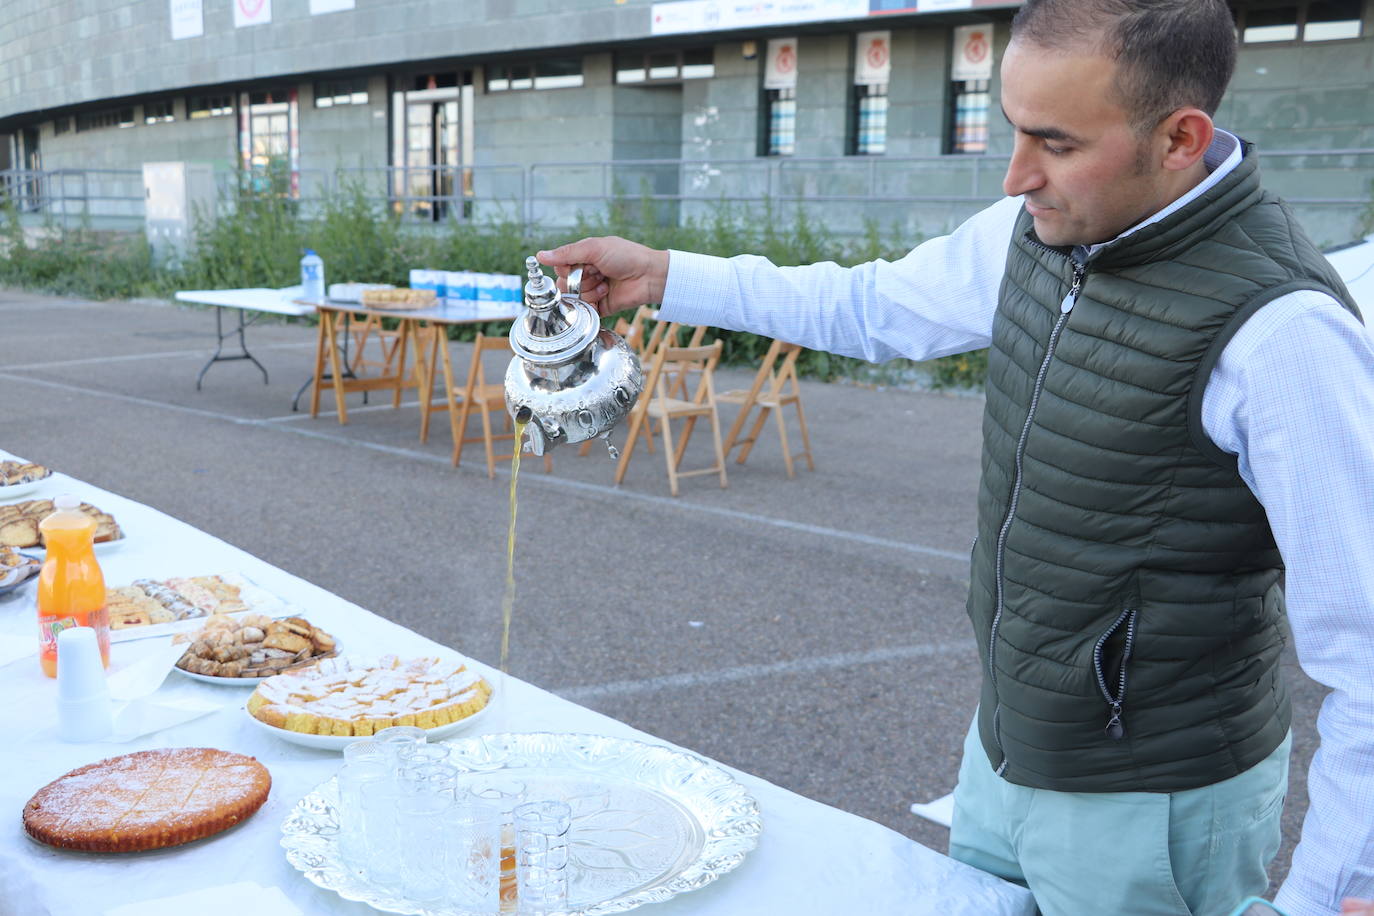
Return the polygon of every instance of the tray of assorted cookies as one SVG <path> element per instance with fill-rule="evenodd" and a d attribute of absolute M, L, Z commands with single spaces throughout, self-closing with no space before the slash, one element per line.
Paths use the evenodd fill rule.
<path fill-rule="evenodd" d="M 218 615 L 208 618 L 203 629 L 193 635 L 182 634 L 173 640 L 189 642 L 186 652 L 175 664 L 179 673 L 195 680 L 230 686 L 255 686 L 270 677 L 302 668 L 337 654 L 337 643 L 331 635 L 300 616 L 275 620 L 264 615 L 251 613 L 234 616 Z"/>

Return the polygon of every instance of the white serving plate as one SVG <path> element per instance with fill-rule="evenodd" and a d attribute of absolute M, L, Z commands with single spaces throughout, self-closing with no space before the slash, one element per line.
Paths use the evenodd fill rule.
<path fill-rule="evenodd" d="M 246 610 L 228 615 L 234 617 L 250 613 L 261 614 L 275 618 L 295 616 L 307 617 L 306 613 L 248 579 L 240 573 L 239 572 L 197 573 L 191 575 L 218 575 L 228 583 L 239 586 L 241 599 L 248 605 Z M 161 623 L 111 630 L 111 642 L 125 642 L 197 630 L 203 627 L 210 615 L 199 616 Z M 176 577 L 170 576 L 149 576 L 157 580 Z M 127 581 L 116 586 L 106 582 L 114 588 L 130 585 Z"/>
<path fill-rule="evenodd" d="M 363 739 L 357 736 L 328 736 L 301 733 L 275 727 L 253 717 L 245 707 L 244 714 L 256 727 L 283 740 L 307 747 L 341 752 L 350 744 Z M 438 727 L 426 729 L 427 739 L 431 742 L 466 729 L 485 716 L 495 703 L 495 689 L 487 703 L 481 710 L 466 718 Z"/>
<path fill-rule="evenodd" d="M 22 483 L 7 485 L 0 485 L 0 502 L 7 502 L 14 499 L 31 494 L 45 485 L 52 479 L 52 474 L 47 477 Z"/>

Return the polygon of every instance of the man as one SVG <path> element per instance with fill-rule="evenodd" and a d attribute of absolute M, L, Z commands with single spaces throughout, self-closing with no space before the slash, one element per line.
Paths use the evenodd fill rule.
<path fill-rule="evenodd" d="M 1002 104 L 1015 138 L 1001 201 L 895 263 L 778 268 L 755 256 L 721 259 L 652 250 L 621 239 L 587 239 L 539 256 L 561 270 L 585 263 L 583 291 L 604 313 L 660 301 L 663 320 L 747 330 L 865 359 L 927 358 L 990 345 L 979 519 L 968 606 L 983 663 L 982 697 L 959 777 L 949 851 L 954 857 L 1029 886 L 1046 914 L 1226 914 L 1245 896 L 1265 891 L 1287 782 L 1290 709 L 1280 670 L 1286 566 L 1287 613 L 1305 672 L 1332 689 L 1318 721 L 1323 743 L 1309 770 L 1310 810 L 1278 903 L 1294 916 L 1338 913 L 1342 896 L 1374 896 L 1374 696 L 1366 660 L 1374 649 L 1374 562 L 1374 355 L 1346 289 L 1278 200 L 1261 190 L 1253 151 L 1211 122 L 1235 64 L 1234 23 L 1223 0 L 1029 0 L 1017 15 L 1001 69 Z"/>

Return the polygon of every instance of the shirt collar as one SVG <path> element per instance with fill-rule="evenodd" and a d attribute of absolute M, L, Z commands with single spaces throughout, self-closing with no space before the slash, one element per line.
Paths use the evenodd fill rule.
<path fill-rule="evenodd" d="M 1210 172 L 1203 180 L 1163 209 L 1126 230 L 1112 240 L 1090 246 L 1075 246 L 1074 257 L 1081 262 L 1089 257 L 1101 248 L 1165 218 L 1186 205 L 1215 185 L 1242 161 L 1242 146 L 1238 138 L 1227 131 L 1216 129 L 1213 140 L 1204 154 L 1204 165 Z"/>

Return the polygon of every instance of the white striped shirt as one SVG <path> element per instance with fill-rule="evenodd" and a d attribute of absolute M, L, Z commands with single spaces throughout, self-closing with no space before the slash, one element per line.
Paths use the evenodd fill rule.
<path fill-rule="evenodd" d="M 1324 701 L 1317 723 L 1321 741 L 1308 773 L 1309 808 L 1289 874 L 1276 900 L 1291 916 L 1331 916 L 1344 895 L 1374 898 L 1374 575 L 1374 348 L 1360 323 L 1327 294 L 1305 291 L 1283 296 L 1260 309 L 1229 342 L 1209 378 L 1203 401 L 1203 429 L 1222 450 L 1238 456 L 1240 473 L 1263 505 L 1285 563 L 1288 613 L 1302 670 L 1333 691 Z M 969 219 L 949 236 L 929 240 L 896 262 L 877 261 L 846 269 L 832 263 L 780 268 L 755 255 L 725 259 L 673 251 L 661 315 L 664 320 L 748 331 L 878 363 L 896 357 L 922 360 L 988 346 L 1004 267 L 1021 199 L 1008 197 Z M 1210 177 L 1142 226 L 1187 203 L 1241 159 L 1235 138 L 1220 130 L 1207 158 Z"/>

